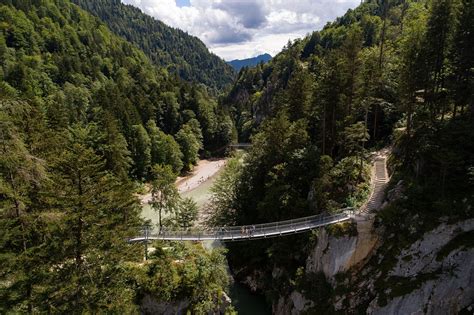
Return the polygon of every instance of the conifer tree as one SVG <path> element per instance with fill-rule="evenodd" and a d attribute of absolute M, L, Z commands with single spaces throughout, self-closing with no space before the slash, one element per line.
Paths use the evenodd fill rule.
<path fill-rule="evenodd" d="M 100 309 L 118 310 L 121 306 L 130 309 L 133 305 L 131 292 L 123 291 L 123 284 L 121 285 L 119 264 L 127 255 L 127 245 L 124 241 L 133 234 L 139 223 L 138 216 L 138 201 L 132 196 L 133 191 L 129 183 L 119 180 L 105 170 L 105 161 L 92 150 L 88 143 L 90 128 L 75 126 L 69 129 L 63 151 L 57 158 L 54 164 L 55 173 L 54 178 L 55 206 L 63 215 L 59 223 L 58 229 L 53 237 L 53 242 L 61 242 L 57 249 L 53 271 L 49 277 L 50 284 L 45 290 L 50 302 L 43 308 L 63 312 L 78 310 L 94 312 Z"/>
<path fill-rule="evenodd" d="M 126 139 L 120 131 L 116 121 L 111 114 L 106 114 L 103 122 L 104 128 L 104 138 L 105 142 L 103 146 L 104 156 L 106 160 L 106 167 L 119 177 L 123 178 L 127 177 L 132 164 L 133 163 Z"/>
<path fill-rule="evenodd" d="M 456 117 L 457 110 L 458 106 L 463 113 L 466 106 L 470 106 L 471 117 L 474 121 L 474 57 L 474 1 L 470 0 L 462 0 L 459 12 L 458 25 L 456 29 L 453 41 L 453 46 L 451 56 L 453 68 L 453 79 L 452 86 L 454 102 L 454 107 L 453 116 Z"/>
<path fill-rule="evenodd" d="M 180 228 L 185 230 L 193 226 L 193 223 L 197 220 L 198 216 L 198 207 L 195 201 L 191 198 L 182 198 L 178 203 L 175 219 L 177 224 Z"/>
<path fill-rule="evenodd" d="M 294 121 L 303 118 L 307 115 L 312 86 L 311 83 L 311 78 L 307 71 L 303 69 L 299 68 L 294 71 L 289 80 L 287 90 L 286 101 L 290 118 L 290 119 Z"/>
<path fill-rule="evenodd" d="M 359 77 L 359 73 L 361 69 L 361 61 L 359 55 L 362 48 L 362 33 L 360 27 L 356 26 L 352 26 L 349 30 L 346 38 L 341 48 L 341 65 L 340 70 L 342 73 L 342 77 L 344 81 L 343 101 L 345 105 L 345 116 L 349 117 L 349 121 L 351 120 L 350 115 L 352 115 L 354 104 L 358 95 L 358 91 L 360 87 Z"/>
<path fill-rule="evenodd" d="M 44 161 L 32 155 L 25 144 L 23 135 L 15 125 L 12 111 L 29 111 L 28 107 L 25 103 L 0 99 L 0 253 L 0 280 L 3 284 L 0 290 L 0 312 L 5 312 L 12 310 L 22 313 L 36 311 L 35 300 L 39 298 L 39 293 L 33 288 L 42 283 L 47 267 L 46 260 L 42 256 L 46 255 L 44 240 L 39 237 L 43 231 L 45 222 L 40 214 L 39 207 L 32 202 L 32 198 L 40 188 L 47 180 L 47 176 Z"/>
<path fill-rule="evenodd" d="M 426 38 L 425 36 L 427 71 L 427 84 L 425 92 L 426 101 L 429 107 L 431 121 L 434 120 L 436 115 L 441 113 L 443 119 L 445 114 L 446 104 L 446 94 L 444 90 L 446 81 L 447 64 L 446 60 L 453 29 L 453 0 L 440 0 L 436 1 L 432 1 L 430 13 L 427 23 Z"/>
<path fill-rule="evenodd" d="M 404 32 L 401 39 L 401 59 L 399 73 L 399 90 L 401 109 L 406 115 L 407 122 L 406 125 L 408 135 L 410 136 L 415 125 L 416 114 L 422 120 L 424 108 L 417 108 L 417 91 L 422 90 L 425 86 L 427 69 L 425 59 L 424 41 L 426 30 L 426 23 L 424 15 L 410 19 L 411 12 L 409 10 L 407 18 L 409 21 L 405 23 Z"/>

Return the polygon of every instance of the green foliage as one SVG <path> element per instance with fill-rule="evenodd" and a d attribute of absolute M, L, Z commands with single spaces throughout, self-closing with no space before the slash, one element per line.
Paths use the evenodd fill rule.
<path fill-rule="evenodd" d="M 326 227 L 327 232 L 328 231 L 329 235 L 339 238 L 347 236 L 349 237 L 353 237 L 357 236 L 358 232 L 357 231 L 357 225 L 355 222 L 349 221 L 351 222 L 344 222 L 332 225 Z"/>
<path fill-rule="evenodd" d="M 179 147 L 179 146 L 172 136 L 167 135 L 158 128 L 153 120 L 149 120 L 146 126 L 148 133 L 150 137 L 151 145 L 151 161 L 152 165 L 159 164 L 164 164 L 171 165 L 173 169 L 176 173 L 180 172 L 182 168 L 182 158 L 183 156 Z"/>
<path fill-rule="evenodd" d="M 0 279 L 2 283 L 0 309 L 4 312 L 67 312 L 80 309 L 92 311 L 101 309 L 113 312 L 119 309 L 134 311 L 133 294 L 121 281 L 122 274 L 116 268 L 117 263 L 135 252 L 122 241 L 134 232 L 132 227 L 138 224 L 138 204 L 132 194 L 129 182 L 106 171 L 106 161 L 94 152 L 92 138 L 94 126 L 83 127 L 76 125 L 57 135 L 59 142 L 54 138 L 41 137 L 40 131 L 46 136 L 45 120 L 35 106 L 20 102 L 1 100 L 0 114 L 2 148 L 8 150 L 2 153 L 0 191 L 2 202 L 0 217 L 2 236 L 0 261 L 2 268 Z M 26 125 L 30 125 L 30 129 L 22 129 Z M 48 143 L 48 150 L 43 148 Z M 36 157 L 31 152 L 38 152 Z"/>
<path fill-rule="evenodd" d="M 132 6 L 123 4 L 119 1 L 109 0 L 74 0 L 73 2 L 95 15 L 104 21 L 113 32 L 140 47 L 155 64 L 165 67 L 169 72 L 177 75 L 183 79 L 189 81 L 202 83 L 215 92 L 222 90 L 233 81 L 234 74 L 232 68 L 221 59 L 210 52 L 201 40 L 178 29 L 172 28 L 157 20 L 143 13 L 138 9 Z"/>
<path fill-rule="evenodd" d="M 236 198 L 238 210 L 238 223 L 253 222 L 269 222 L 301 216 L 308 214 L 307 200 L 308 188 L 318 169 L 315 148 L 309 144 L 309 136 L 306 130 L 306 121 L 302 120 L 291 122 L 285 114 L 281 113 L 272 120 L 268 121 L 259 133 L 253 138 L 253 146 L 245 160 L 246 164 L 238 183 Z"/>
<path fill-rule="evenodd" d="M 202 150 L 202 136 L 200 127 L 198 121 L 194 119 L 184 125 L 183 125 L 176 135 L 176 140 L 180 146 L 181 152 L 183 152 L 183 158 L 184 170 L 187 171 L 191 169 L 192 165 L 197 164 L 198 160 L 198 153 L 201 148 Z"/>
<path fill-rule="evenodd" d="M 218 109 L 216 104 L 205 88 L 189 83 L 169 74 L 165 69 L 159 68 L 142 52 L 133 45 L 110 32 L 99 20 L 67 1 L 60 2 L 46 1 L 39 3 L 27 3 L 23 1 L 9 1 L 1 5 L 0 48 L 2 56 L 0 90 L 3 96 L 36 99 L 46 115 L 49 128 L 62 132 L 73 124 L 96 124 L 101 137 L 96 149 L 106 153 L 107 164 L 117 174 L 130 173 L 137 179 L 149 178 L 150 165 L 157 163 L 172 164 L 176 172 L 182 169 L 181 157 L 172 138 L 185 124 L 196 124 L 194 117 L 202 129 L 196 136 L 207 150 L 213 151 L 231 142 L 232 123 L 226 113 Z M 162 150 L 167 153 L 158 157 L 155 140 L 154 160 L 150 162 L 147 137 L 144 127 L 150 120 L 167 135 L 161 134 L 159 142 L 166 142 Z M 132 8 L 124 5 L 125 11 Z M 123 6 L 118 3 L 108 5 Z M 155 139 L 157 131 L 153 130 Z"/>
<path fill-rule="evenodd" d="M 179 194 L 175 184 L 177 176 L 169 165 L 155 165 L 152 170 L 151 193 L 151 199 L 149 203 L 154 210 L 158 212 L 159 218 L 159 224 L 160 230 L 163 226 L 162 221 L 162 213 L 175 213 L 179 199 Z"/>
<path fill-rule="evenodd" d="M 198 207 L 195 201 L 191 198 L 185 198 L 181 199 L 178 205 L 176 216 L 176 220 L 177 226 L 184 230 L 185 230 L 193 226 L 194 222 L 198 219 Z"/>
<path fill-rule="evenodd" d="M 471 0 L 421 1 L 373 1 L 369 0 L 305 38 L 291 42 L 267 64 L 250 69 L 242 69 L 233 87 L 223 102 L 233 113 L 241 141 L 251 139 L 253 144 L 237 184 L 238 188 L 233 206 L 238 223 L 270 221 L 360 205 L 366 198 L 369 191 L 370 170 L 365 161 L 366 151 L 388 144 L 394 135 L 396 140 L 392 165 L 396 166 L 394 180 L 403 179 L 406 196 L 395 204 L 380 210 L 379 220 L 395 238 L 387 242 L 391 247 L 381 249 L 380 269 L 385 277 L 400 249 L 410 244 L 424 232 L 438 225 L 441 217 L 448 217 L 449 223 L 472 217 L 472 183 L 470 172 L 474 164 L 472 153 L 473 107 L 473 28 L 472 17 L 474 6 Z M 294 261 L 290 262 L 273 245 L 252 267 L 261 270 L 264 263 L 273 267 L 264 269 L 270 278 L 271 268 L 294 268 Z M 404 278 L 393 283 L 377 282 L 377 291 L 392 285 L 400 291 L 417 288 L 426 278 L 407 283 Z M 237 270 L 243 264 L 249 264 L 248 248 L 238 248 L 231 262 Z M 266 282 L 271 289 L 277 281 L 273 279 Z M 255 245 L 254 252 L 262 250 Z"/>
<path fill-rule="evenodd" d="M 310 308 L 303 313 L 306 314 L 330 314 L 334 313 L 334 306 L 329 302 L 333 290 L 326 277 L 323 272 L 313 273 L 304 273 L 304 269 L 298 269 L 296 275 L 296 288 L 307 298 L 314 302 L 315 306 Z"/>
<path fill-rule="evenodd" d="M 140 180 L 144 179 L 149 174 L 149 170 L 151 166 L 151 141 L 145 128 L 141 125 L 132 125 L 132 138 L 133 140 L 130 145 L 132 157 L 135 162 L 135 172 L 134 176 Z"/>
<path fill-rule="evenodd" d="M 370 137 L 367 131 L 367 129 L 363 122 L 359 122 L 345 128 L 344 135 L 345 133 L 346 147 L 350 154 L 362 153 L 364 149 L 364 144 L 368 141 Z"/>
<path fill-rule="evenodd" d="M 0 280 L 2 284 L 0 288 L 0 311 L 4 312 L 15 307 L 19 310 L 28 311 L 37 297 L 37 292 L 32 292 L 32 286 L 41 281 L 46 270 L 44 266 L 37 265 L 42 260 L 32 254 L 40 250 L 46 244 L 41 240 L 31 241 L 29 235 L 36 233 L 41 233 L 41 226 L 48 221 L 38 216 L 39 209 L 31 207 L 34 188 L 44 185 L 48 178 L 43 162 L 31 153 L 25 142 L 25 137 L 18 128 L 16 124 L 23 116 L 31 110 L 28 105 L 22 102 L 7 102 L 0 100 L 0 210 L 0 246 L 1 250 L 0 261 L 1 270 L 0 275 Z"/>
<path fill-rule="evenodd" d="M 472 21 L 474 17 L 474 2 L 470 0 L 462 0 L 459 9 L 458 25 L 455 29 L 451 53 L 453 72 L 451 87 L 453 91 L 453 97 L 455 104 L 453 111 L 453 116 L 456 116 L 457 112 L 457 106 L 460 106 L 462 112 L 469 103 L 471 107 L 471 119 L 474 115 L 473 100 L 473 95 L 472 90 L 474 82 L 473 78 L 474 58 L 474 47 L 473 43 L 474 39 L 474 35 Z"/>
<path fill-rule="evenodd" d="M 332 189 L 332 194 L 331 192 L 332 199 L 341 204 L 339 205 L 352 207 L 357 206 L 360 202 L 364 201 L 368 191 L 369 191 L 370 177 L 370 166 L 364 161 L 362 165 L 362 173 L 360 165 L 359 158 L 355 157 L 348 157 L 341 160 L 331 171 L 332 187 L 338 187 L 338 189 Z"/>
<path fill-rule="evenodd" d="M 238 183 L 243 167 L 243 161 L 244 157 L 240 154 L 227 160 L 226 164 L 222 172 L 216 180 L 211 188 L 212 195 L 210 199 L 211 218 L 210 216 L 207 223 L 212 226 L 224 226 L 228 225 L 232 226 L 236 221 L 236 213 L 235 206 Z"/>
<path fill-rule="evenodd" d="M 389 294 L 381 293 L 379 303 L 386 303 L 386 299 L 407 294 L 421 286 L 424 282 L 435 278 L 439 272 L 421 274 L 415 278 L 391 278 L 387 274 L 394 266 L 401 251 L 420 239 L 424 233 L 432 230 L 447 218 L 448 224 L 472 218 L 473 190 L 467 171 L 473 162 L 472 138 L 473 134 L 472 124 L 469 120 L 465 121 L 457 119 L 442 123 L 437 123 L 437 128 L 416 128 L 410 137 L 405 134 L 396 145 L 396 149 L 393 159 L 398 168 L 392 177 L 395 184 L 402 179 L 403 189 L 399 200 L 393 202 L 379 211 L 376 222 L 383 225 L 385 229 L 384 236 L 386 240 L 378 255 L 383 259 L 372 262 L 382 273 L 376 283 L 376 292 L 383 292 L 388 288 L 393 289 Z M 455 250 L 469 248 L 472 243 L 470 233 L 460 233 L 438 251 L 436 259 L 441 260 Z M 459 139 L 455 143 L 452 139 Z"/>
<path fill-rule="evenodd" d="M 155 251 L 156 256 L 151 255 L 151 260 L 144 264 L 127 264 L 125 268 L 129 278 L 133 285 L 138 298 L 150 295 L 159 302 L 169 302 L 184 299 L 189 301 L 188 311 L 199 314 L 201 313 L 214 312 L 219 308 L 220 298 L 229 283 L 224 255 L 219 250 L 207 251 L 199 244 L 176 243 L 172 246 Z M 156 247 L 164 244 L 157 243 Z"/>
<path fill-rule="evenodd" d="M 124 136 L 119 131 L 117 123 L 109 114 L 103 119 L 104 133 L 104 142 L 101 146 L 100 150 L 103 151 L 104 157 L 106 160 L 106 168 L 112 171 L 116 175 L 122 177 L 127 177 L 132 165 L 133 161 L 131 157 L 131 153 L 128 148 L 128 144 Z"/>
<path fill-rule="evenodd" d="M 132 226 L 138 223 L 138 208 L 129 186 L 113 177 L 104 170 L 105 163 L 102 158 L 96 155 L 87 143 L 90 129 L 86 128 L 76 127 L 70 129 L 64 150 L 58 157 L 53 166 L 57 173 L 53 187 L 56 192 L 55 201 L 63 221 L 60 226 L 61 233 L 55 236 L 63 242 L 60 257 L 53 257 L 59 260 L 54 262 L 61 265 L 57 273 L 52 274 L 51 286 L 48 290 L 54 306 L 66 310 L 79 306 L 93 309 L 102 308 L 101 303 L 106 303 L 107 299 L 101 300 L 100 295 L 111 295 L 114 299 L 122 289 L 118 286 L 109 286 L 107 272 L 113 272 L 114 264 L 123 259 L 122 255 L 127 246 L 122 239 L 133 232 Z M 91 283 L 87 277 L 91 277 L 97 281 Z M 120 282 L 119 278 L 113 277 L 114 281 Z M 105 272 L 101 271 L 101 266 L 105 266 Z"/>
<path fill-rule="evenodd" d="M 220 128 L 221 121 L 229 122 L 226 114 L 217 110 L 217 105 L 204 89 L 182 81 L 153 65 L 147 57 L 133 45 L 114 35 L 98 20 L 68 1 L 9 1 L 0 3 L 0 271 L 0 313 L 138 313 L 142 297 L 135 276 L 129 272 L 127 265 L 138 265 L 142 250 L 141 246 L 128 244 L 126 240 L 135 235 L 143 223 L 139 216 L 140 208 L 130 176 L 140 180 L 151 177 L 152 165 L 165 163 L 165 179 L 159 178 L 174 189 L 174 179 L 183 166 L 181 150 L 172 136 L 186 123 L 197 139 L 215 147 L 227 144 Z M 225 268 L 215 270 L 223 259 L 222 253 L 215 253 L 208 257 L 200 251 L 189 257 L 200 263 L 181 272 L 192 274 L 182 287 L 193 287 L 195 280 L 200 290 L 186 291 L 194 295 L 192 309 L 202 313 L 215 308 L 211 304 L 224 290 Z M 195 128 L 216 120 L 216 125 L 208 124 L 210 130 Z M 188 221 L 193 208 L 189 205 L 185 211 Z M 170 203 L 162 203 L 164 211 L 173 208 Z M 185 297 L 174 294 L 166 302 Z M 193 249 L 182 249 L 183 255 Z M 157 265 L 165 264 L 157 258 Z M 217 273 L 220 278 L 212 278 Z"/>

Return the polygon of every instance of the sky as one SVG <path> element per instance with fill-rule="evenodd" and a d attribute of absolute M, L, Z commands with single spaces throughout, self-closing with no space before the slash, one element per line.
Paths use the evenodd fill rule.
<path fill-rule="evenodd" d="M 140 8 L 143 12 L 156 18 L 171 26 L 181 29 L 200 38 L 209 48 L 213 52 L 227 61 L 253 57 L 267 52 L 273 56 L 279 52 L 288 41 L 303 37 L 315 30 L 319 30 L 328 22 L 343 14 L 350 8 L 355 8 L 362 0 L 122 0 L 123 2 Z"/>

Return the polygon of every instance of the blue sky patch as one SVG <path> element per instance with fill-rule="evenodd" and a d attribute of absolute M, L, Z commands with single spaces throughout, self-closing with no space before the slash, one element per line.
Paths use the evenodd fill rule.
<path fill-rule="evenodd" d="M 176 0 L 176 2 L 177 6 L 182 7 L 186 6 L 190 6 L 190 0 Z"/>

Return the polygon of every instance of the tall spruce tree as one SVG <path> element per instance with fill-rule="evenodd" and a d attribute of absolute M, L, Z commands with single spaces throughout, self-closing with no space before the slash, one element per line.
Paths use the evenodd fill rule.
<path fill-rule="evenodd" d="M 41 237 L 48 219 L 42 216 L 41 208 L 32 201 L 36 198 L 37 191 L 47 182 L 47 175 L 44 161 L 30 153 L 25 142 L 25 135 L 20 132 L 14 121 L 19 118 L 15 112 L 25 112 L 30 110 L 29 106 L 23 102 L 0 100 L 0 253 L 0 281 L 2 285 L 0 289 L 0 312 L 5 313 L 12 310 L 19 313 L 28 313 L 37 312 L 36 306 L 41 295 L 37 287 L 43 283 L 47 269 L 47 248 L 46 239 Z"/>
<path fill-rule="evenodd" d="M 133 190 L 128 182 L 117 178 L 105 169 L 106 162 L 94 152 L 89 143 L 90 127 L 75 126 L 69 129 L 63 150 L 54 162 L 54 207 L 58 209 L 61 217 L 57 231 L 53 236 L 53 242 L 59 242 L 51 274 L 49 276 L 50 285 L 46 287 L 44 293 L 48 298 L 48 302 L 43 306 L 43 310 L 65 312 L 77 311 L 94 312 L 101 310 L 114 312 L 122 308 L 129 311 L 135 309 L 132 302 L 133 292 L 125 289 L 119 264 L 128 256 L 137 253 L 128 249 L 125 240 L 132 235 L 139 224 L 138 215 L 138 202 L 132 194 Z"/>
<path fill-rule="evenodd" d="M 469 106 L 471 113 L 471 119 L 474 119 L 474 37 L 474 1 L 470 0 L 462 0 L 459 12 L 458 24 L 454 36 L 451 55 L 453 70 L 453 78 L 452 85 L 454 104 L 453 116 L 456 117 L 458 106 L 463 113 L 464 109 Z"/>
<path fill-rule="evenodd" d="M 429 17 L 427 23 L 427 27 L 425 41 L 427 69 L 428 70 L 425 94 L 426 101 L 429 108 L 431 120 L 435 120 L 437 115 L 442 114 L 441 118 L 444 118 L 447 102 L 445 90 L 446 85 L 447 63 L 447 55 L 454 25 L 453 4 L 454 0 L 438 0 L 431 2 L 431 8 Z"/>

